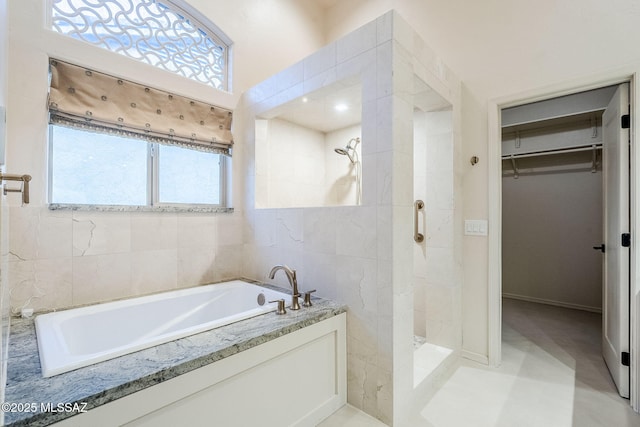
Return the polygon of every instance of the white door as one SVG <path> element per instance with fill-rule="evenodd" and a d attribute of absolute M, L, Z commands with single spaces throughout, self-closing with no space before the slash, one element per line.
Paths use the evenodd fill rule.
<path fill-rule="evenodd" d="M 623 352 L 629 354 L 629 278 L 630 248 L 622 245 L 622 233 L 629 233 L 629 129 L 624 129 L 621 123 L 621 116 L 629 113 L 629 85 L 625 83 L 620 85 L 603 115 L 603 163 L 604 215 L 604 242 L 605 246 L 603 272 L 603 318 L 602 341 L 604 359 L 621 396 L 629 398 L 629 367 L 622 364 Z"/>

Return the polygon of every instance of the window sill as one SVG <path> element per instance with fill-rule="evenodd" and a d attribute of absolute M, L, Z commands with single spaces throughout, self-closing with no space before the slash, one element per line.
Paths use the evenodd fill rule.
<path fill-rule="evenodd" d="M 115 205 L 96 205 L 74 204 L 62 204 L 55 203 L 47 205 L 50 210 L 92 211 L 101 212 L 170 212 L 175 213 L 179 212 L 196 213 L 230 213 L 234 212 L 234 208 L 230 207 L 206 206 L 202 205 L 168 206 L 137 206 Z"/>

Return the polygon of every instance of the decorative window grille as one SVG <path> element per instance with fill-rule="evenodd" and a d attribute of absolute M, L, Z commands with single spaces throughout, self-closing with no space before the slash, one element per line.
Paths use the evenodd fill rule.
<path fill-rule="evenodd" d="M 228 67 L 228 54 L 230 42 L 223 33 L 211 23 L 203 24 L 204 19 L 198 20 L 176 5 L 174 1 L 162 0 L 52 0 L 51 29 L 68 36 L 135 59 L 214 87 L 221 90 L 229 90 Z"/>

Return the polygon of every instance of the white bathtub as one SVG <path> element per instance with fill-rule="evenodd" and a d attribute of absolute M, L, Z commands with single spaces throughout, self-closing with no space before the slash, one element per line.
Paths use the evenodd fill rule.
<path fill-rule="evenodd" d="M 289 295 L 242 281 L 236 280 L 228 282 L 169 292 L 45 314 L 36 317 L 35 322 L 39 352 L 43 376 L 49 377 L 177 339 L 276 310 L 276 304 L 267 301 L 284 298 L 288 301 Z M 263 306 L 259 304 L 259 300 L 266 301 Z"/>

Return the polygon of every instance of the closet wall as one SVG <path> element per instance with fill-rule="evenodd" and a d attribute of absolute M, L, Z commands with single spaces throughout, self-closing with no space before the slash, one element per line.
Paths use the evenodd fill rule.
<path fill-rule="evenodd" d="M 516 180 L 507 172 L 503 178 L 503 295 L 523 299 L 597 311 L 601 310 L 602 278 L 602 253 L 591 248 L 602 243 L 602 173 L 599 167 L 596 173 L 591 172 L 591 152 L 578 153 L 522 159 L 517 162 L 521 174 Z M 504 165 L 505 171 L 510 171 L 510 165 Z"/>

